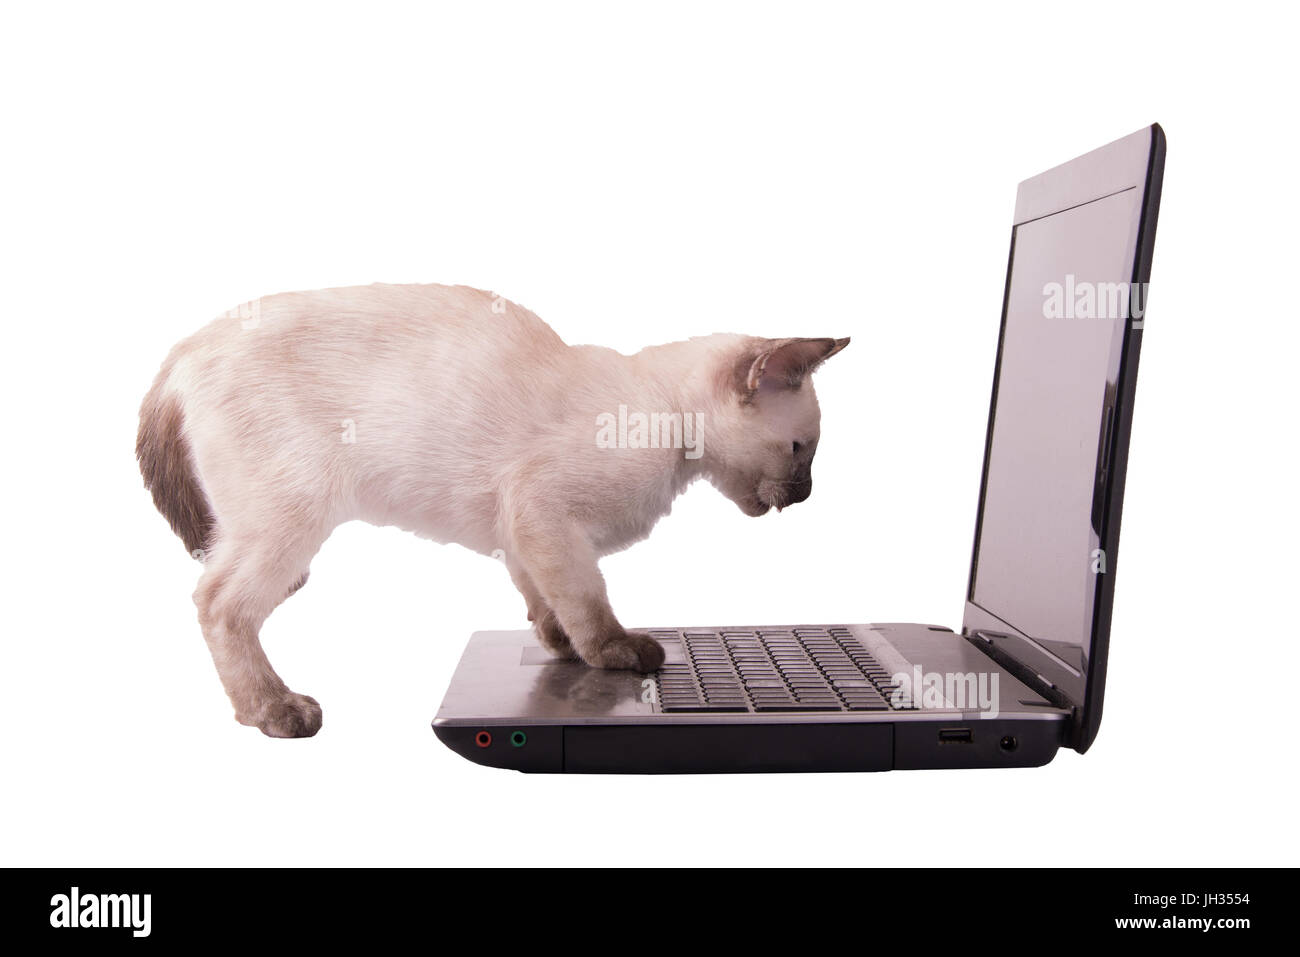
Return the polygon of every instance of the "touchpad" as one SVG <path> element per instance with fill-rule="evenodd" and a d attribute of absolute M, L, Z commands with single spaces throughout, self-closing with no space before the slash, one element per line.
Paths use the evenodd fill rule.
<path fill-rule="evenodd" d="M 531 666 L 565 664 L 577 663 L 577 659 L 561 659 L 555 657 L 539 646 L 530 644 L 523 647 L 520 662 L 520 666 Z M 660 644 L 665 649 L 665 664 L 680 664 L 685 662 L 684 652 L 680 641 L 666 641 L 661 640 Z"/>

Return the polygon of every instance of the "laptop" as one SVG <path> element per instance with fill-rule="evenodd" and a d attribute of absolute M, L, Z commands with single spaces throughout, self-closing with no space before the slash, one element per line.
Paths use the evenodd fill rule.
<path fill-rule="evenodd" d="M 1102 713 L 1127 454 L 1165 154 L 1164 132 L 1155 124 L 1021 183 L 1018 188 L 964 617 L 958 629 L 934 624 L 840 624 L 647 629 L 667 651 L 664 666 L 654 675 L 602 670 L 550 657 L 526 630 L 477 632 L 471 638 L 432 725 L 439 740 L 476 764 L 529 772 L 650 773 L 842 771 L 1041 766 L 1063 746 L 1085 753 L 1097 735 Z"/>

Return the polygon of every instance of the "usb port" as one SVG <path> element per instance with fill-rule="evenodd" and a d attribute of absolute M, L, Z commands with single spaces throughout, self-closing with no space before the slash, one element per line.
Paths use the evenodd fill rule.
<path fill-rule="evenodd" d="M 950 729 L 939 729 L 939 744 L 947 744 L 972 743 L 973 739 L 973 734 L 971 728 L 948 728 Z"/>

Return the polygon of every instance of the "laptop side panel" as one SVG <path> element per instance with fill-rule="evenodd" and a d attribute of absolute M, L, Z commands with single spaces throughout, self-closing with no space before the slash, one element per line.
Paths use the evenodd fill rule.
<path fill-rule="evenodd" d="M 847 772 L 958 768 L 1035 767 L 1051 762 L 1060 745 L 1061 722 L 1011 717 L 991 720 L 914 721 L 777 724 L 751 722 L 698 724 L 578 725 L 526 729 L 527 745 L 514 747 L 510 736 L 524 732 L 507 725 L 481 728 L 434 726 L 438 739 L 466 759 L 482 765 L 531 773 L 696 773 Z"/>

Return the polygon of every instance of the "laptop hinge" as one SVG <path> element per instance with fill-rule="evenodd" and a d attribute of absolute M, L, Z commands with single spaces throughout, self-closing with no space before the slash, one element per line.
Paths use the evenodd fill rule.
<path fill-rule="evenodd" d="M 1004 670 L 1055 706 L 1070 711 L 1072 725 L 1076 722 L 1079 714 L 1079 706 L 1067 698 L 1057 685 L 998 648 L 989 637 L 977 630 L 968 632 L 963 630 L 963 637 Z"/>

